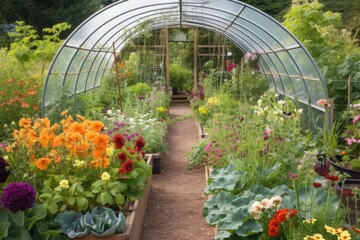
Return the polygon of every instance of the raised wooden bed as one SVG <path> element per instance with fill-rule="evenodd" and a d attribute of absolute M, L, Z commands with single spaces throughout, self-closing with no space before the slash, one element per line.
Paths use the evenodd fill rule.
<path fill-rule="evenodd" d="M 196 124 L 198 132 L 199 138 L 207 138 L 208 136 L 208 135 L 205 131 L 204 127 L 203 126 L 200 122 L 196 121 Z"/>
<path fill-rule="evenodd" d="M 76 238 L 73 240 L 140 240 L 141 236 L 142 226 L 146 210 L 149 195 L 151 186 L 151 178 L 147 181 L 147 186 L 145 189 L 142 197 L 134 202 L 129 208 L 131 212 L 126 218 L 126 229 L 125 233 L 119 234 L 115 234 L 111 236 L 104 237 L 100 237 L 89 235 L 80 238 Z M 153 156 L 150 154 L 146 154 L 147 160 L 148 165 L 152 165 Z"/>

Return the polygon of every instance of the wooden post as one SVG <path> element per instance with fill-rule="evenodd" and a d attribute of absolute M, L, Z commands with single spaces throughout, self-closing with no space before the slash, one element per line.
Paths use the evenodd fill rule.
<path fill-rule="evenodd" d="M 120 109 L 121 113 L 123 113 L 122 101 L 121 88 L 121 77 L 120 79 L 117 63 L 117 58 L 115 44 L 113 41 L 113 52 L 114 56 L 115 70 L 117 82 L 117 86 L 118 90 L 119 101 Z"/>
<path fill-rule="evenodd" d="M 239 100 L 240 98 L 240 75 L 242 78 L 243 74 L 243 72 L 244 68 L 243 70 L 244 64 L 244 58 L 241 58 L 240 67 L 240 69 L 238 66 L 237 73 L 237 86 L 236 95 Z"/>
<path fill-rule="evenodd" d="M 165 36 L 166 54 L 165 66 L 166 82 L 166 93 L 169 94 L 170 88 L 170 84 L 169 67 L 170 63 L 169 52 L 169 30 L 167 27 L 165 30 Z"/>
<path fill-rule="evenodd" d="M 194 62 L 194 87 L 196 90 L 198 83 L 198 51 L 197 47 L 198 43 L 198 29 L 196 28 L 192 31 L 194 31 Z"/>
<path fill-rule="evenodd" d="M 327 123 L 325 123 L 329 125 L 329 130 L 333 124 L 334 120 L 334 98 L 330 98 L 332 99 L 329 99 L 330 108 L 329 109 L 329 114 L 328 119 L 329 117 L 329 122 Z"/>

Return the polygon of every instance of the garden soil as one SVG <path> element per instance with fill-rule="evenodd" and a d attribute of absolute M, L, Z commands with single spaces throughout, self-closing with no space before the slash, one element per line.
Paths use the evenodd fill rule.
<path fill-rule="evenodd" d="M 205 175 L 203 167 L 193 170 L 188 170 L 188 160 L 186 156 L 191 150 L 194 145 L 199 141 L 198 131 L 193 118 L 188 118 L 170 124 L 168 128 L 167 141 L 169 145 L 169 151 L 161 157 L 161 173 L 152 175 L 151 188 L 145 218 L 143 223 L 142 236 L 141 240 L 209 240 L 213 238 L 214 234 L 213 229 L 206 224 L 202 214 L 202 209 L 207 197 L 203 195 L 205 183 Z M 170 114 L 172 118 L 190 115 L 191 109 L 189 105 L 173 105 L 170 109 Z"/>

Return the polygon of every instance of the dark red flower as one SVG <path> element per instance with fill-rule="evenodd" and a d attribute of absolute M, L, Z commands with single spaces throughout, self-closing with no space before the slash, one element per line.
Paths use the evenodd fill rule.
<path fill-rule="evenodd" d="M 345 189 L 344 188 L 343 193 L 346 197 L 347 196 L 351 197 L 355 195 L 351 190 Z"/>
<path fill-rule="evenodd" d="M 117 149 L 121 149 L 125 144 L 125 140 L 126 141 L 124 137 L 120 134 L 119 135 L 118 133 L 113 136 L 113 141 L 115 145 L 116 150 Z"/>
<path fill-rule="evenodd" d="M 340 178 L 336 175 L 333 175 L 325 174 L 325 178 L 330 180 L 333 181 L 338 181 L 339 179 Z"/>
<path fill-rule="evenodd" d="M 120 162 L 121 160 L 122 165 L 127 159 L 127 156 L 125 152 L 123 152 L 119 153 L 116 157 Z"/>
<path fill-rule="evenodd" d="M 316 188 L 318 188 L 322 187 L 322 184 L 321 183 L 313 182 L 313 186 Z"/>
<path fill-rule="evenodd" d="M 145 142 L 142 136 L 140 136 L 135 143 L 135 148 L 138 152 L 142 151 L 143 147 L 145 146 Z"/>
<path fill-rule="evenodd" d="M 121 174 L 121 173 L 125 174 L 131 172 L 133 170 L 134 166 L 134 164 L 132 160 L 127 160 L 122 166 L 118 173 Z"/>
<path fill-rule="evenodd" d="M 292 218 L 296 216 L 298 212 L 297 209 L 292 209 L 291 211 L 290 209 L 289 217 Z"/>

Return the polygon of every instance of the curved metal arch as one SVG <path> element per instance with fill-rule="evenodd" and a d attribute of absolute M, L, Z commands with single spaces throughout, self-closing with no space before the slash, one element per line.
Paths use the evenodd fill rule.
<path fill-rule="evenodd" d="M 73 61 L 80 51 L 82 46 L 93 36 L 94 40 L 97 36 L 92 35 L 98 30 L 99 32 L 108 23 L 117 18 L 129 13 L 150 7 L 155 8 L 148 11 L 148 12 L 158 11 L 157 15 L 167 13 L 173 14 L 180 13 L 176 18 L 177 22 L 172 22 L 171 25 L 186 25 L 186 24 L 220 32 L 224 31 L 228 39 L 234 42 L 236 46 L 243 50 L 251 48 L 254 49 L 265 50 L 262 46 L 266 46 L 272 49 L 270 45 L 258 35 L 250 29 L 237 23 L 236 19 L 242 19 L 249 22 L 252 25 L 260 29 L 268 36 L 284 48 L 283 42 L 263 28 L 261 23 L 257 24 L 241 15 L 243 11 L 248 8 L 250 11 L 254 11 L 269 20 L 269 22 L 278 26 L 277 30 L 281 31 L 281 36 L 290 36 L 292 40 L 298 44 L 300 49 L 305 53 L 307 62 L 309 60 L 315 70 L 324 90 L 321 94 L 328 98 L 327 92 L 324 80 L 318 68 L 308 52 L 296 37 L 295 37 L 277 21 L 271 17 L 257 9 L 245 3 L 235 0 L 222 0 L 223 4 L 230 3 L 234 3 L 239 6 L 239 10 L 235 13 L 228 8 L 224 7 L 215 8 L 211 3 L 221 0 L 206 1 L 202 0 L 194 2 L 179 1 L 171 0 L 167 1 L 163 0 L 155 1 L 144 3 L 139 0 L 121 0 L 106 7 L 94 14 L 77 27 L 65 41 L 55 56 L 50 66 L 49 71 L 44 84 L 42 100 L 42 114 L 44 114 L 44 102 L 49 79 L 52 73 L 53 74 L 52 70 L 60 56 L 66 48 L 73 48 L 77 50 L 73 52 L 67 66 L 63 81 L 63 85 L 67 78 L 67 72 L 73 65 Z M 85 65 L 91 70 L 95 64 L 98 64 L 94 81 L 94 86 L 98 81 L 99 71 L 102 71 L 101 77 L 105 74 L 105 70 L 109 64 L 110 57 L 105 53 L 103 57 L 98 58 L 100 51 L 96 53 L 93 60 L 87 60 L 91 53 L 96 51 L 94 48 L 107 33 L 114 30 L 116 24 L 113 25 L 93 44 L 91 49 L 84 53 L 84 60 L 76 70 L 80 72 L 75 81 L 74 90 L 74 94 L 76 94 L 77 85 L 82 73 L 81 72 Z M 182 15 L 185 11 L 182 10 L 182 6 L 187 7 L 194 7 L 203 11 L 187 11 L 192 13 L 201 15 L 206 14 L 206 16 L 199 16 L 203 21 L 196 22 L 196 20 L 189 22 L 184 19 Z M 118 7 L 123 3 L 129 3 L 130 7 L 132 1 L 137 3 L 137 5 L 114 15 L 107 17 L 105 12 L 114 7 Z M 305 76 L 300 67 L 290 52 L 286 49 L 284 49 L 285 56 L 292 60 L 292 64 L 301 76 Z M 68 45 L 69 41 L 79 32 L 85 36 L 79 46 L 74 46 Z M 273 56 L 277 59 L 282 66 L 284 70 L 288 73 L 287 69 L 278 53 L 274 52 Z M 98 24 L 90 21 L 101 15 L 105 15 L 100 17 L 105 19 Z M 96 31 L 86 29 L 88 23 L 97 26 Z M 134 16 L 129 16 L 122 21 L 125 22 L 132 18 L 139 20 L 144 19 Z M 89 72 L 87 73 L 84 89 L 86 90 L 88 87 Z M 243 29 L 247 30 L 254 35 L 257 39 L 245 33 Z M 217 29 L 214 28 L 213 23 L 209 20 L 221 22 L 216 25 Z M 279 74 L 279 71 L 269 55 L 268 57 Z M 302 78 L 306 92 L 310 94 L 305 83 L 304 78 Z M 210 14 L 205 12 L 207 8 L 215 11 Z M 232 19 L 223 17 L 222 13 L 233 17 Z M 106 43 L 114 38 L 106 36 L 109 38 L 102 46 L 106 46 Z M 161 26 L 166 26 L 167 23 L 155 22 Z M 255 46 L 245 38 L 245 34 L 250 41 L 259 46 Z M 169 6 L 161 9 L 153 6 Z M 116 48 L 121 47 L 124 42 L 121 42 Z M 205 24 L 205 18 L 210 22 Z M 244 33 L 244 38 L 238 33 Z M 117 35 L 121 30 L 115 31 Z M 276 85 L 273 76 L 272 76 L 275 87 Z M 99 68 L 104 67 L 104 72 Z M 282 79 L 279 77 L 280 81 L 283 85 Z M 260 44 L 262 41 L 265 45 Z M 262 60 L 266 65 L 266 61 Z M 266 66 L 270 71 L 270 67 Z M 284 92 L 286 88 L 283 86 Z M 150 18 L 151 20 L 157 18 Z M 289 80 L 291 84 L 291 78 Z M 55 81 L 53 78 L 51 81 Z"/>

